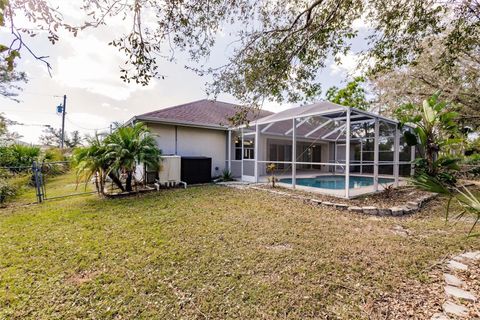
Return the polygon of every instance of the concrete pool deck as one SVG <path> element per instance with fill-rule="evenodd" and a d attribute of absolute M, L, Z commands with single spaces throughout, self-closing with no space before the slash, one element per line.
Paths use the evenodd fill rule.
<path fill-rule="evenodd" d="M 333 196 L 341 198 L 345 198 L 345 189 L 331 189 L 300 185 L 296 184 L 294 189 L 298 190 L 315 193 Z M 350 188 L 350 198 L 371 194 L 376 192 L 373 185 L 360 187 Z M 295 175 L 297 179 L 308 178 L 315 178 L 319 176 L 333 176 L 344 177 L 344 174 L 338 174 L 322 172 L 299 172 Z M 378 192 L 384 190 L 387 186 L 395 184 L 392 182 L 390 183 L 378 183 Z M 276 185 L 286 188 L 293 189 L 291 184 L 278 181 Z M 281 175 L 274 175 L 278 180 L 291 178 L 291 174 L 283 174 Z M 373 179 L 373 175 L 369 174 L 353 174 L 349 176 L 368 177 Z M 399 178 L 398 186 L 403 186 L 407 184 L 406 178 Z M 261 176 L 258 182 L 264 183 L 268 183 L 268 176 Z M 379 175 L 378 178 L 394 179 L 394 177 L 390 175 Z"/>

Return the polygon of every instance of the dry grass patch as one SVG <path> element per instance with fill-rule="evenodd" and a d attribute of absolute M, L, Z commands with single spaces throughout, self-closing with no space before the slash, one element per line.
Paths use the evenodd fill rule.
<path fill-rule="evenodd" d="M 382 315 L 385 310 L 382 301 L 406 283 L 427 284 L 432 281 L 429 276 L 432 264 L 448 254 L 480 246 L 480 240 L 465 238 L 470 224 L 445 225 L 443 218 L 444 203 L 438 200 L 431 204 L 422 214 L 404 218 L 375 218 L 306 205 L 300 200 L 276 196 L 256 190 L 242 190 L 211 186 L 182 189 L 123 199 L 72 198 L 19 209 L 5 209 L 0 219 L 0 318 L 18 319 L 85 318 L 118 319 L 122 318 L 193 319 L 201 318 L 218 319 L 320 319 L 367 319 Z M 97 274 L 82 274 L 83 270 L 102 270 Z M 395 233 L 397 226 L 409 232 L 405 235 Z M 73 275 L 81 275 L 76 281 L 64 281 Z"/>

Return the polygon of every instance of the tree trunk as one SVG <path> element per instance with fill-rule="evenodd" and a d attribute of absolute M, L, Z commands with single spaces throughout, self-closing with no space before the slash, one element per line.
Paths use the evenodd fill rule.
<path fill-rule="evenodd" d="M 130 172 L 127 172 L 126 184 L 126 188 L 125 188 L 127 192 L 129 192 L 133 191 L 132 186 L 132 180 L 133 176 L 132 172 L 128 171 Z"/>
<path fill-rule="evenodd" d="M 95 174 L 95 185 L 97 192 L 98 193 L 100 194 L 101 192 L 98 179 L 99 174 L 97 171 Z"/>
<path fill-rule="evenodd" d="M 112 172 L 109 172 L 108 176 L 117 187 L 123 192 L 125 192 L 125 188 L 123 187 L 122 183 L 118 177 Z"/>

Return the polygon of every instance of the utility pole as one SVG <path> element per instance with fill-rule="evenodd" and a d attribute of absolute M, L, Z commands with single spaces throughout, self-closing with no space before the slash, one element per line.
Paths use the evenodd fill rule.
<path fill-rule="evenodd" d="M 66 101 L 67 97 L 65 94 L 63 97 L 62 118 L 62 122 L 61 137 L 61 146 L 62 150 L 64 148 L 65 134 L 65 123 L 66 105 Z"/>

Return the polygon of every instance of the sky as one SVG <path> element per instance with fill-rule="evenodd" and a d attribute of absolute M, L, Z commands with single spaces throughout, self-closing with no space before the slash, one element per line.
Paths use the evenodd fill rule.
<path fill-rule="evenodd" d="M 107 130 L 110 124 L 115 121 L 125 122 L 135 115 L 209 97 L 205 94 L 205 84 L 210 79 L 199 76 L 192 71 L 186 69 L 185 65 L 196 66 L 182 54 L 177 52 L 174 62 L 158 60 L 159 69 L 165 76 L 164 80 L 154 79 L 146 88 L 136 84 L 126 84 L 120 78 L 120 66 L 124 61 L 124 56 L 107 43 L 129 28 L 129 24 L 120 20 L 110 20 L 107 27 L 83 30 L 76 37 L 66 32 L 61 32 L 59 43 L 51 45 L 44 34 L 28 39 L 27 43 L 37 54 L 47 56 L 53 68 L 51 77 L 43 64 L 24 51 L 17 65 L 18 70 L 26 71 L 29 79 L 18 96 L 19 103 L 0 96 L 0 111 L 9 119 L 23 124 L 8 127 L 12 131 L 18 132 L 22 136 L 21 140 L 30 143 L 38 143 L 38 139 L 47 124 L 57 129 L 61 127 L 61 116 L 56 113 L 56 107 L 63 102 L 63 95 L 67 95 L 66 132 L 77 130 L 84 134 L 92 134 L 96 131 Z M 358 39 L 353 42 L 353 51 L 345 56 L 341 57 L 342 64 L 337 64 L 331 59 L 327 59 L 327 67 L 319 73 L 318 80 L 322 85 L 323 91 L 332 86 L 341 86 L 356 73 L 357 52 L 362 49 L 362 41 Z M 224 31 L 218 33 L 217 42 L 207 63 L 211 66 L 219 66 L 226 62 L 232 40 L 226 36 Z M 266 102 L 262 108 L 270 111 L 277 112 L 296 105 L 271 103 Z M 0 31 L 0 43 L 6 43 L 10 38 L 8 31 L 3 27 Z M 78 10 L 70 5 L 65 11 L 65 16 L 74 19 Z M 238 102 L 231 96 L 223 94 L 216 99 L 234 103 Z M 354 24 L 361 34 L 368 26 L 360 20 Z"/>

